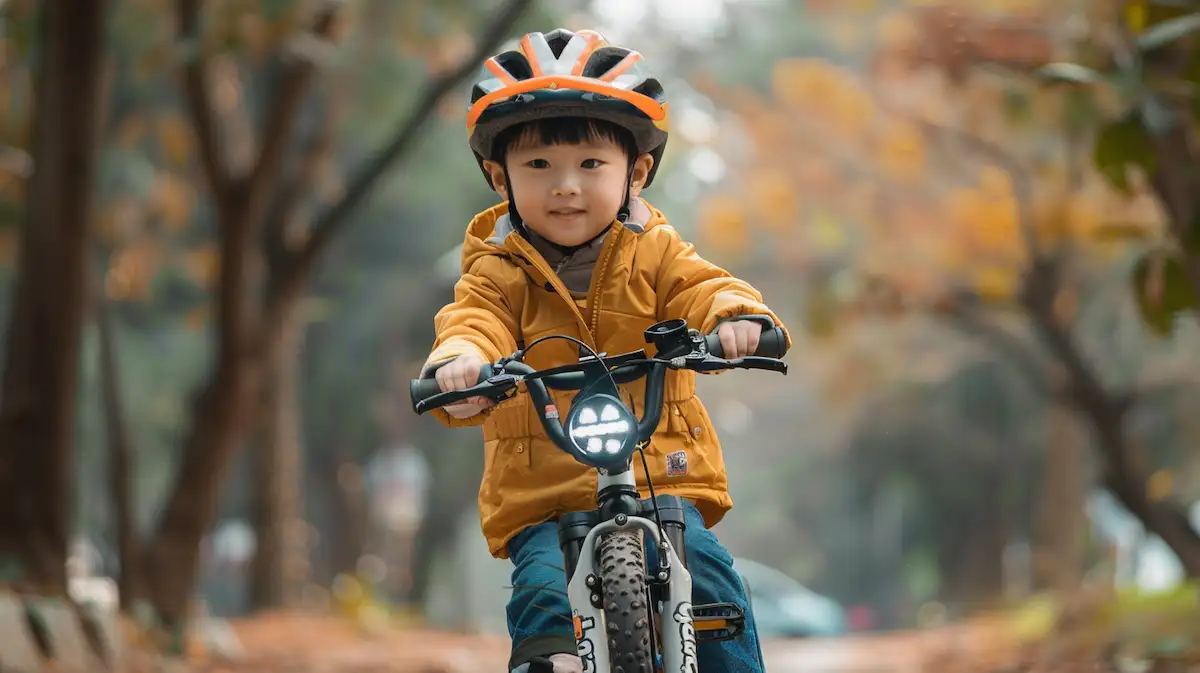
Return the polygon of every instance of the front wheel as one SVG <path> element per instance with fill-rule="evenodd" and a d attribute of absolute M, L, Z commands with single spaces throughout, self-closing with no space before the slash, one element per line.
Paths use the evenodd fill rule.
<path fill-rule="evenodd" d="M 606 617 L 608 644 L 613 673 L 653 673 L 655 667 L 650 645 L 651 628 L 650 611 L 647 599 L 644 550 L 641 537 L 637 531 L 619 531 L 609 535 L 602 540 L 599 547 L 601 588 L 603 592 L 603 607 Z"/>

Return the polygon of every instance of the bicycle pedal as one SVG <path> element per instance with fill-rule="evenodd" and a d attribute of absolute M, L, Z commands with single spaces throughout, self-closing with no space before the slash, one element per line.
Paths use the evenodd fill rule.
<path fill-rule="evenodd" d="M 712 603 L 714 604 L 692 605 L 693 626 L 698 642 L 717 642 L 729 640 L 740 636 L 745 628 L 745 615 L 742 608 L 732 603 Z"/>

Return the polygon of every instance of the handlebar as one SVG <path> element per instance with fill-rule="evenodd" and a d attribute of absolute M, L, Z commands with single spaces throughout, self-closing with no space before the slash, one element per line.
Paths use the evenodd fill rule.
<path fill-rule="evenodd" d="M 771 325 L 770 329 L 763 329 L 754 356 L 769 358 L 781 358 L 787 351 L 787 341 L 782 329 Z M 717 333 L 712 333 L 705 336 L 705 340 L 707 352 L 718 358 L 723 358 L 723 348 Z"/>
<path fill-rule="evenodd" d="M 481 368 L 476 386 L 443 393 L 431 370 L 424 373 L 430 377 L 410 380 L 410 391 L 414 412 L 420 414 L 467 399 L 482 396 L 497 402 L 512 396 L 520 383 L 524 383 L 549 439 L 561 448 L 576 455 L 547 389 L 579 390 L 610 376 L 616 384 L 629 383 L 645 376 L 644 417 L 637 422 L 639 443 L 647 441 L 659 423 L 663 404 L 665 373 L 668 368 L 707 372 L 735 369 L 762 369 L 786 374 L 788 366 L 779 359 L 786 351 L 786 335 L 766 317 L 762 316 L 771 327 L 764 326 L 755 355 L 733 359 L 724 359 L 720 341 L 715 333 L 702 337 L 681 320 L 661 322 L 646 331 L 646 340 L 659 348 L 656 357 L 650 358 L 642 351 L 610 357 L 588 358 L 574 364 L 538 371 L 521 361 L 523 351 Z"/>
<path fill-rule="evenodd" d="M 776 326 L 762 333 L 754 356 L 768 358 L 778 358 L 785 354 L 787 342 L 782 330 Z M 578 390 L 584 387 L 588 379 L 594 376 L 588 372 L 575 370 L 548 375 L 543 378 L 547 388 L 562 390 Z M 410 393 L 414 403 L 425 400 L 442 393 L 437 381 L 433 378 L 414 379 L 410 383 Z M 706 352 L 716 358 L 724 358 L 723 349 L 718 335 L 714 333 L 704 337 Z M 631 368 L 626 368 L 622 371 L 619 367 L 612 373 L 618 384 L 633 382 L 646 372 Z M 476 385 L 482 384 L 493 376 L 494 369 L 492 365 L 486 364 L 481 367 Z M 453 402 L 443 402 L 440 406 L 444 406 Z M 477 393 L 465 397 L 475 397 Z"/>

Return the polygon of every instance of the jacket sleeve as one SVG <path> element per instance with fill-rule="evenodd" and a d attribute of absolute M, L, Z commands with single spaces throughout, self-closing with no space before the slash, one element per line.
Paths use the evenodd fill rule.
<path fill-rule="evenodd" d="M 454 290 L 455 300 L 441 309 L 434 318 L 436 336 L 434 347 L 422 370 L 423 376 L 434 366 L 469 353 L 475 353 L 486 362 L 492 362 L 517 350 L 516 336 L 519 328 L 508 298 L 501 287 L 477 264 L 456 283 Z M 468 418 L 456 419 L 440 408 L 431 412 L 439 421 L 450 427 L 478 426 L 486 420 L 487 411 Z"/>
<path fill-rule="evenodd" d="M 666 230 L 661 235 L 666 237 L 666 244 L 657 279 L 658 319 L 682 318 L 692 327 L 706 334 L 712 332 L 721 321 L 744 315 L 764 315 L 770 317 L 778 327 L 783 328 L 789 349 L 791 345 L 790 336 L 782 322 L 765 304 L 760 293 L 749 284 L 699 256 L 691 243 L 685 241 L 669 226 L 659 225 Z"/>

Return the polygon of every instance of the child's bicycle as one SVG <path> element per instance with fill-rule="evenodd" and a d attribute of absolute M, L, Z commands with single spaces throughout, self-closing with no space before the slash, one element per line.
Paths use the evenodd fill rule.
<path fill-rule="evenodd" d="M 569 513 L 559 519 L 559 538 L 565 561 L 576 642 L 584 671 L 611 671 L 613 663 L 627 666 L 626 670 L 697 671 L 697 641 L 733 639 L 743 633 L 744 615 L 740 607 L 729 603 L 691 605 L 692 584 L 683 543 L 683 502 L 675 496 L 655 497 L 643 453 L 642 458 L 651 498 L 640 501 L 632 469 L 634 453 L 646 446 L 661 417 L 666 369 L 712 372 L 729 369 L 762 369 L 786 374 L 787 366 L 780 359 L 787 346 L 783 332 L 766 317 L 756 356 L 728 360 L 721 357 L 722 351 L 717 335 L 702 336 L 681 320 L 662 321 L 645 330 L 646 341 L 656 346 L 656 357 L 648 357 L 644 350 L 611 357 L 593 353 L 575 364 L 537 371 L 521 361 L 527 351 L 545 339 L 558 338 L 579 342 L 570 336 L 549 336 L 482 370 L 479 383 L 471 388 L 443 393 L 433 378 L 413 379 L 409 386 L 416 414 L 480 395 L 498 402 L 516 394 L 520 383 L 525 385 L 549 439 L 561 449 L 598 472 L 597 510 Z M 639 420 L 621 399 L 616 385 L 645 377 L 645 415 Z M 562 422 L 547 389 L 578 390 Z M 657 547 L 657 567 L 645 568 L 642 534 Z"/>

